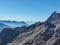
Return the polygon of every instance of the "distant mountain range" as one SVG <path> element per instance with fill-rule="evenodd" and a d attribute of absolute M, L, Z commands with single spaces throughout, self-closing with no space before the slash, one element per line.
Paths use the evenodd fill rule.
<path fill-rule="evenodd" d="M 0 20 L 0 29 L 7 28 L 12 28 L 24 26 L 28 26 L 30 24 L 27 24 L 27 23 L 23 21 L 19 22 L 15 21 L 10 21 Z"/>
<path fill-rule="evenodd" d="M 2 23 L 0 23 L 0 31 L 5 28 L 11 27 Z"/>
<path fill-rule="evenodd" d="M 3 29 L 0 33 L 0 45 L 60 45 L 60 13 L 54 12 L 53 12 L 49 18 L 44 22 L 37 22 L 31 25 L 27 26 L 17 27 L 13 29 L 9 28 L 7 28 Z M 2 25 L 3 25 L 3 24 L 2 23 Z"/>
<path fill-rule="evenodd" d="M 16 21 L 1 21 L 0 19 L 0 23 L 2 23 L 6 25 L 16 27 L 20 27 L 25 25 L 29 25 L 25 22 L 23 21 L 18 22 Z"/>

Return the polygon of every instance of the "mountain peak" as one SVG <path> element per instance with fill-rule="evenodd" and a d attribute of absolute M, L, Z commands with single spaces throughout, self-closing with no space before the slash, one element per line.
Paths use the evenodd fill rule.
<path fill-rule="evenodd" d="M 56 14 L 58 12 L 55 11 L 51 14 Z"/>
<path fill-rule="evenodd" d="M 58 16 L 60 17 L 60 13 L 58 13 L 54 11 L 54 12 L 50 15 L 55 17 Z"/>
<path fill-rule="evenodd" d="M 48 19 L 47 22 L 55 23 L 59 23 L 60 21 L 60 13 L 58 13 L 54 11 Z"/>

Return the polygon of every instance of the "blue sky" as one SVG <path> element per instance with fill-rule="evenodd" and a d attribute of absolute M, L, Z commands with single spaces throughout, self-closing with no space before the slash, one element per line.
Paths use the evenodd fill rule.
<path fill-rule="evenodd" d="M 0 0 L 0 20 L 9 20 L 22 21 L 41 21 L 41 22 L 46 20 L 51 14 L 52 12 L 57 11 L 55 12 L 60 12 L 60 0 Z"/>

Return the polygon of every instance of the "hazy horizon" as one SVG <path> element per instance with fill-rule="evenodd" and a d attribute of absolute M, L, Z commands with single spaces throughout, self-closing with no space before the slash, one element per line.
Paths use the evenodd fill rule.
<path fill-rule="evenodd" d="M 55 11 L 58 12 L 60 12 L 60 8 L 59 10 L 60 6 L 60 1 L 58 0 L 0 0 L 0 20 L 6 20 L 19 21 L 39 21 L 43 22 L 43 21 L 47 20 L 47 19 L 51 14 L 52 13 Z"/>

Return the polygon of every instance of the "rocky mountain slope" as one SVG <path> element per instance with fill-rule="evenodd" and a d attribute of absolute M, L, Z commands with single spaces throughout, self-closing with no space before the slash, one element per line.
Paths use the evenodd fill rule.
<path fill-rule="evenodd" d="M 41 23 L 41 22 L 36 23 L 27 27 L 25 26 L 24 26 L 20 28 L 18 27 L 13 30 L 17 32 L 19 33 L 11 40 L 11 41 L 6 44 L 7 45 L 60 45 L 60 40 L 59 42 L 60 38 L 60 13 L 54 12 L 53 12 L 49 18 L 44 22 Z M 9 36 L 8 38 L 10 38 Z M 7 41 L 6 39 L 5 41 Z M 1 40 L 0 42 L 1 44 Z M 17 30 L 18 30 L 19 31 L 17 31 Z M 10 35 L 10 34 L 9 33 L 9 35 Z M 12 35 L 13 35 L 13 34 L 12 33 Z M 11 37 L 12 37 L 12 36 L 11 35 Z"/>
<path fill-rule="evenodd" d="M 8 45 L 56 45 L 57 43 L 60 45 L 60 43 L 58 43 L 59 38 L 60 40 L 59 36 L 60 38 L 60 14 L 55 12 L 53 13 L 52 14 L 49 18 L 48 18 L 46 22 L 45 22 L 40 25 L 36 25 L 33 29 L 32 27 L 34 26 L 31 26 L 31 29 L 30 26 L 27 30 L 26 28 L 26 32 L 24 32 L 16 37 L 12 42 L 7 44 Z M 55 26 L 55 24 L 56 24 L 56 25 Z"/>

